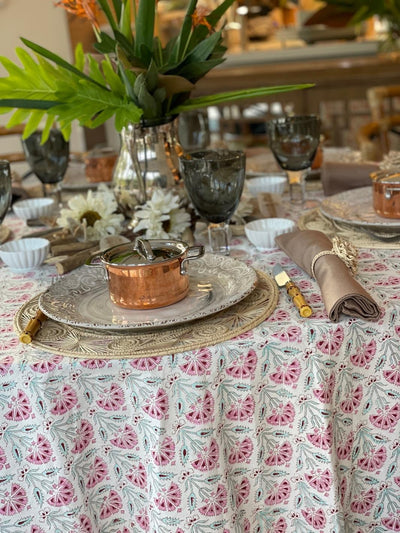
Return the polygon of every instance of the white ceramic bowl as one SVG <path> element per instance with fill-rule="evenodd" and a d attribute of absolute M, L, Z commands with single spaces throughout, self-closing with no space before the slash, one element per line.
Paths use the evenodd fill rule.
<path fill-rule="evenodd" d="M 42 217 L 49 216 L 52 212 L 54 207 L 55 201 L 51 198 L 32 198 L 24 200 L 21 200 L 13 204 L 13 209 L 16 216 L 24 220 L 35 219 Z"/>
<path fill-rule="evenodd" d="M 286 175 L 277 173 L 271 173 L 256 177 L 248 178 L 246 181 L 247 186 L 250 193 L 253 197 L 257 197 L 258 193 L 269 193 L 273 194 L 282 195 L 285 189 L 287 181 Z"/>
<path fill-rule="evenodd" d="M 26 272 L 42 264 L 48 255 L 49 247 L 49 241 L 42 238 L 26 238 L 8 242 L 0 246 L 0 257 L 5 264 L 14 272 Z"/>
<path fill-rule="evenodd" d="M 247 223 L 244 227 L 247 238 L 258 250 L 265 250 L 277 247 L 276 246 L 275 241 L 275 237 L 284 233 L 287 233 L 294 230 L 296 226 L 292 220 L 280 218 L 267 218 L 252 221 Z"/>

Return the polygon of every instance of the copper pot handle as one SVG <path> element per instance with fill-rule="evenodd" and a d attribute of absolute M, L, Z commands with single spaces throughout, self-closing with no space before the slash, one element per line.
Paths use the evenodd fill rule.
<path fill-rule="evenodd" d="M 400 188 L 398 187 L 386 187 L 384 193 L 384 195 L 385 199 L 390 200 L 392 196 L 392 193 L 400 191 Z"/>
<path fill-rule="evenodd" d="M 104 265 L 101 263 L 94 263 L 93 261 L 100 258 L 102 254 L 101 252 L 100 252 L 92 254 L 85 262 L 85 265 L 97 268 L 103 268 L 104 270 Z"/>
<path fill-rule="evenodd" d="M 198 246 L 193 246 L 188 248 L 186 257 L 182 260 L 180 267 L 180 274 L 183 275 L 187 274 L 187 267 L 186 262 L 187 262 L 193 259 L 197 259 L 203 256 L 205 252 L 204 246 L 202 245 L 196 245 Z"/>

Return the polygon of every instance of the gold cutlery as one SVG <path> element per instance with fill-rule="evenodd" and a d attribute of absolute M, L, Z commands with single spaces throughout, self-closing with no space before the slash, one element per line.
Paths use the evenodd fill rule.
<path fill-rule="evenodd" d="M 31 343 L 33 339 L 43 325 L 43 323 L 47 320 L 47 316 L 39 309 L 38 309 L 35 315 L 28 323 L 24 330 L 19 337 L 20 342 L 27 344 Z"/>
<path fill-rule="evenodd" d="M 312 308 L 309 306 L 299 288 L 291 279 L 288 275 L 283 269 L 279 263 L 273 267 L 273 275 L 275 280 L 277 284 L 280 288 L 285 287 L 288 294 L 297 308 L 301 317 L 306 318 L 310 317 L 312 314 Z"/>

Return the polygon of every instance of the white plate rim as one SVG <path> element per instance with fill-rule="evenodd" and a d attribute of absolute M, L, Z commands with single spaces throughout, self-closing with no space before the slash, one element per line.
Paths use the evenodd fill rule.
<path fill-rule="evenodd" d="M 217 302 L 212 302 L 213 304 L 187 316 L 180 316 L 174 313 L 174 309 L 182 302 L 168 306 L 171 311 L 172 318 L 157 320 L 157 309 L 145 311 L 155 316 L 152 324 L 148 321 L 122 324 L 115 324 L 94 322 L 72 319 L 64 315 L 61 307 L 55 314 L 46 301 L 47 296 L 51 296 L 61 284 L 72 285 L 75 291 L 74 298 L 80 297 L 77 291 L 85 276 L 97 276 L 97 285 L 102 282 L 106 293 L 107 291 L 107 283 L 104 279 L 104 271 L 90 267 L 82 267 L 73 273 L 66 279 L 62 279 L 49 287 L 39 298 L 39 308 L 47 317 L 55 321 L 81 328 L 104 330 L 133 330 L 154 329 L 178 325 L 200 319 L 211 315 L 228 308 L 242 300 L 252 292 L 256 286 L 257 276 L 255 269 L 243 262 L 228 256 L 218 256 L 206 253 L 203 258 L 190 262 L 190 266 L 195 272 L 197 267 L 207 261 L 205 266 L 210 268 L 210 278 L 223 274 L 231 278 L 237 285 L 235 293 L 228 295 L 225 301 Z M 140 313 L 140 310 L 125 310 L 121 308 L 121 312 L 128 313 Z M 237 270 L 237 281 L 232 276 Z M 189 282 L 193 278 L 189 275 Z M 218 261 L 218 264 L 209 264 Z"/>
<path fill-rule="evenodd" d="M 375 231 L 387 232 L 400 231 L 400 219 L 393 219 L 381 217 L 374 212 L 372 200 L 372 186 L 368 186 L 344 191 L 328 197 L 321 202 L 320 209 L 321 213 L 326 217 L 332 220 L 354 226 L 363 227 Z M 378 220 L 369 222 L 370 221 L 346 218 L 334 213 L 329 205 L 332 202 L 340 202 L 347 201 L 351 205 L 353 212 L 358 203 L 360 206 L 360 200 L 365 200 L 365 196 L 370 192 L 370 210 L 366 214 L 370 213 L 378 218 Z"/>

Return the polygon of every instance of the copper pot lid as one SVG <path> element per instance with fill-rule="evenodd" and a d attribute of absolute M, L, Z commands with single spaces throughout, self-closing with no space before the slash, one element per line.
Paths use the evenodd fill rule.
<path fill-rule="evenodd" d="M 371 177 L 374 182 L 384 183 L 388 183 L 392 185 L 399 184 L 400 186 L 400 173 L 396 172 L 379 171 L 371 174 Z"/>
<path fill-rule="evenodd" d="M 107 265 L 118 266 L 142 266 L 170 261 L 179 257 L 188 250 L 188 244 L 178 241 L 157 239 L 149 240 L 138 238 L 134 243 L 131 242 L 116 246 L 105 251 L 101 256 L 101 261 Z"/>

